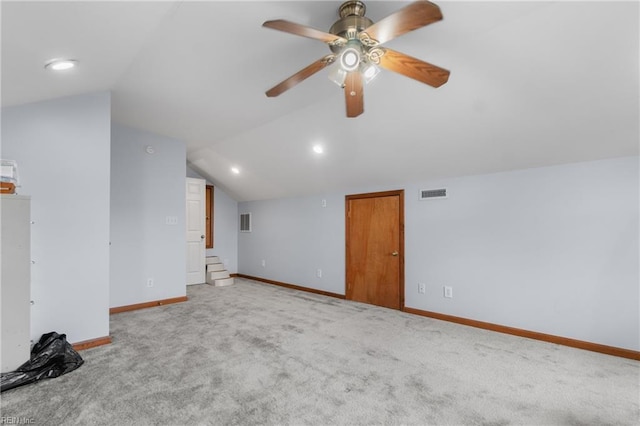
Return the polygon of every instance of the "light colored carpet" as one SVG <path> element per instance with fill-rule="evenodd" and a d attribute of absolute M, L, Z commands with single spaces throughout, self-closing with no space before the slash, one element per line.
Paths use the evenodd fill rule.
<path fill-rule="evenodd" d="M 368 305 L 237 279 L 237 284 L 229 287 L 191 286 L 188 290 L 189 302 L 114 315 L 110 318 L 113 344 L 80 352 L 86 363 L 76 371 L 60 377 L 2 393 L 2 416 L 33 419 L 34 424 L 106 425 L 153 424 L 269 425 L 282 424 L 338 425 L 342 424 L 489 425 L 637 425 L 639 421 L 639 362 L 462 326 Z"/>

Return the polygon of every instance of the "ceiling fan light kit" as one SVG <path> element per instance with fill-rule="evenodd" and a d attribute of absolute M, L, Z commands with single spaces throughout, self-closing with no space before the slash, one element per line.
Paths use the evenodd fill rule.
<path fill-rule="evenodd" d="M 347 117 L 357 117 L 364 111 L 363 94 L 363 84 L 371 81 L 382 68 L 392 71 L 434 87 L 438 87 L 446 83 L 450 74 L 447 70 L 382 46 L 382 44 L 394 38 L 442 19 L 442 14 L 438 6 L 426 0 L 417 1 L 375 23 L 365 16 L 366 6 L 362 1 L 350 0 L 343 3 L 338 10 L 339 20 L 334 23 L 327 32 L 306 26 L 283 20 L 265 21 L 262 26 L 269 28 L 325 42 L 332 52 L 311 64 L 267 91 L 267 96 L 271 97 L 278 96 L 331 64 L 328 78 L 345 90 Z"/>
<path fill-rule="evenodd" d="M 351 72 L 355 70 L 359 65 L 361 60 L 360 56 L 360 52 L 354 47 L 348 47 L 343 50 L 341 54 L 339 63 L 343 70 L 347 72 Z"/>
<path fill-rule="evenodd" d="M 328 75 L 329 79 L 342 88 L 344 88 L 347 72 L 338 64 L 333 64 Z"/>

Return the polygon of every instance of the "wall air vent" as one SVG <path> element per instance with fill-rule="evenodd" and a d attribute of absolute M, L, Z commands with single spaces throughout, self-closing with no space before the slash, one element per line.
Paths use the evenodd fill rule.
<path fill-rule="evenodd" d="M 244 214 L 240 214 L 240 232 L 251 232 L 251 213 L 242 213 Z"/>
<path fill-rule="evenodd" d="M 434 189 L 430 190 L 421 190 L 420 193 L 420 200 L 432 199 L 437 198 L 446 198 L 447 196 L 447 190 L 445 189 Z"/>

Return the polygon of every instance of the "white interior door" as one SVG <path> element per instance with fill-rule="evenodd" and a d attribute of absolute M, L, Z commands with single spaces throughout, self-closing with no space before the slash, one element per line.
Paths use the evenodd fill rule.
<path fill-rule="evenodd" d="M 193 178 L 186 178 L 186 233 L 187 237 L 186 246 L 186 281 L 187 285 L 205 283 L 205 188 L 205 180 Z"/>

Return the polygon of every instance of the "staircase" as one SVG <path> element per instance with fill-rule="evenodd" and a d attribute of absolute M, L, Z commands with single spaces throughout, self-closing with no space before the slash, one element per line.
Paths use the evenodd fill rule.
<path fill-rule="evenodd" d="M 217 256 L 210 256 L 206 258 L 206 282 L 214 286 L 219 287 L 232 285 L 234 283 L 234 279 L 230 276 L 224 265 Z"/>

